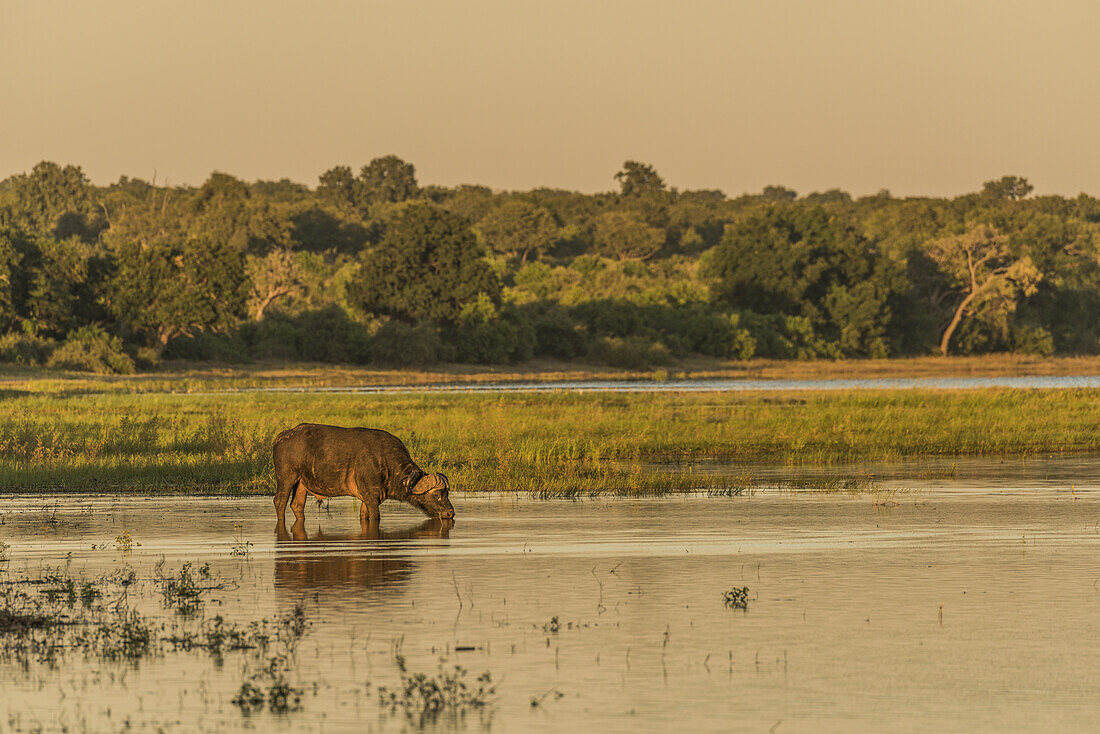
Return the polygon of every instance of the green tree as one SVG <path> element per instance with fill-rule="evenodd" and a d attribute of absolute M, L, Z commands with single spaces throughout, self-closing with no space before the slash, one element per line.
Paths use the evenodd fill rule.
<path fill-rule="evenodd" d="M 321 199 L 340 208 L 349 209 L 355 205 L 355 180 L 351 168 L 347 166 L 337 166 L 323 173 L 320 177 L 317 193 Z"/>
<path fill-rule="evenodd" d="M 97 230 L 89 221 L 92 211 L 89 181 L 79 166 L 68 165 L 63 167 L 53 162 L 43 161 L 36 165 L 30 173 L 17 175 L 10 179 L 11 215 L 16 226 L 28 231 L 61 239 L 76 235 L 88 240 L 93 239 Z"/>
<path fill-rule="evenodd" d="M 273 249 L 289 247 L 291 239 L 291 223 L 281 210 L 268 201 L 253 199 L 248 185 L 235 177 L 215 171 L 191 199 L 191 216 L 187 224 L 191 238 L 209 238 L 223 242 L 243 252 L 264 253 Z"/>
<path fill-rule="evenodd" d="M 764 187 L 761 196 L 762 199 L 768 202 L 777 203 L 793 201 L 797 198 L 797 191 L 778 185 L 769 185 Z"/>
<path fill-rule="evenodd" d="M 454 322 L 464 307 L 484 293 L 495 305 L 500 299 L 500 282 L 484 258 L 485 252 L 464 218 L 430 204 L 413 203 L 399 209 L 377 246 L 364 253 L 358 278 L 348 285 L 348 300 L 365 311 L 392 316 L 410 321 L 425 320 Z"/>
<path fill-rule="evenodd" d="M 729 229 L 709 262 L 712 275 L 716 277 L 715 296 L 732 307 L 762 314 L 781 314 L 806 318 L 816 336 L 825 340 L 824 353 L 834 350 L 853 355 L 885 356 L 887 350 L 885 338 L 891 315 L 888 303 L 895 277 L 887 261 L 879 256 L 873 244 L 845 219 L 831 216 L 820 208 L 806 209 L 780 207 L 762 210 Z"/>
<path fill-rule="evenodd" d="M 663 230 L 650 226 L 637 214 L 632 211 L 611 211 L 603 214 L 596 220 L 595 242 L 599 254 L 620 260 L 645 260 L 657 253 L 666 242 L 666 234 Z"/>
<path fill-rule="evenodd" d="M 1016 201 L 1024 199 L 1032 192 L 1033 188 L 1026 178 L 1015 176 L 1005 176 L 1000 179 L 987 181 L 983 184 L 982 197 L 994 202 L 1009 201 Z"/>
<path fill-rule="evenodd" d="M 986 318 L 1003 322 L 1009 314 L 1015 311 L 1020 296 L 1032 296 L 1043 276 L 1029 256 L 1017 257 L 1011 252 L 1007 236 L 986 225 L 978 225 L 965 234 L 936 240 L 928 248 L 928 256 L 939 265 L 953 286 L 954 302 L 950 320 L 942 334 L 939 347 L 942 355 L 947 356 L 951 339 L 957 328 L 965 317 L 981 314 Z"/>
<path fill-rule="evenodd" d="M 182 245 L 160 245 L 145 247 L 135 244 L 124 247 L 119 253 L 118 266 L 111 285 L 109 308 L 126 328 L 143 335 L 162 347 L 172 338 L 208 329 L 226 328 L 236 323 L 244 314 L 250 286 L 244 267 L 244 255 L 226 243 L 211 239 L 198 239 Z"/>
<path fill-rule="evenodd" d="M 254 321 L 262 320 L 267 309 L 277 302 L 290 296 L 300 296 L 305 287 L 304 280 L 297 255 L 287 249 L 275 249 L 264 255 L 251 255 L 246 258 L 246 269 L 251 287 L 249 299 L 249 310 Z"/>
<path fill-rule="evenodd" d="M 17 275 L 21 257 L 13 241 L 14 233 L 0 228 L 0 332 L 9 329 L 14 325 L 16 318 L 14 286 L 14 281 Z"/>
<path fill-rule="evenodd" d="M 367 165 L 362 168 L 354 187 L 356 203 L 360 209 L 365 211 L 377 204 L 402 202 L 417 196 L 418 188 L 414 166 L 392 154 L 374 159 Z"/>
<path fill-rule="evenodd" d="M 26 270 L 28 279 L 26 298 L 23 309 L 27 320 L 33 325 L 35 331 L 61 336 L 76 326 L 82 306 L 89 300 L 88 289 L 89 261 L 92 257 L 91 248 L 75 236 L 61 242 L 46 237 L 36 239 L 33 251 L 24 259 L 23 266 Z"/>
<path fill-rule="evenodd" d="M 615 174 L 614 178 L 619 182 L 621 196 L 628 196 L 658 193 L 665 191 L 665 183 L 654 168 L 647 164 L 631 160 L 626 160 L 623 165 L 623 169 Z"/>
<path fill-rule="evenodd" d="M 551 214 L 543 208 L 521 199 L 512 199 L 489 212 L 487 216 L 479 222 L 476 228 L 493 250 L 514 257 L 519 257 L 521 262 L 526 262 L 530 253 L 534 252 L 537 256 L 545 252 L 559 238 L 559 229 Z"/>

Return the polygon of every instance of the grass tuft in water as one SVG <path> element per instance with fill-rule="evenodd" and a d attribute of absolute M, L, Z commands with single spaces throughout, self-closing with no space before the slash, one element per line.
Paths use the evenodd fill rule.
<path fill-rule="evenodd" d="M 395 660 L 401 679 L 401 687 L 397 690 L 390 690 L 384 687 L 378 689 L 380 703 L 392 712 L 402 711 L 410 722 L 420 728 L 441 723 L 457 724 L 472 710 L 484 709 L 492 703 L 495 695 L 495 689 L 490 672 L 481 673 L 474 682 L 467 683 L 467 670 L 460 666 L 445 667 L 445 660 L 440 660 L 437 674 L 433 676 L 423 673 L 413 673 L 408 670 L 404 656 L 397 654 Z"/>

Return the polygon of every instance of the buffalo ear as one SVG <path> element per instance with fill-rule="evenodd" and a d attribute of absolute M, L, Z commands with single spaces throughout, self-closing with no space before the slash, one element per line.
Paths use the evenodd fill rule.
<path fill-rule="evenodd" d="M 449 488 L 449 481 L 448 477 L 444 474 L 440 472 L 438 475 L 442 480 L 443 484 L 445 488 Z"/>

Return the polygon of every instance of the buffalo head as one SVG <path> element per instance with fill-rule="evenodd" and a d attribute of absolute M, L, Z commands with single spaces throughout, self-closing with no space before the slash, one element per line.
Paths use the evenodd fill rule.
<path fill-rule="evenodd" d="M 449 499 L 449 483 L 446 475 L 439 473 L 423 475 L 411 490 L 408 501 L 429 516 L 441 519 L 454 519 L 454 509 Z"/>

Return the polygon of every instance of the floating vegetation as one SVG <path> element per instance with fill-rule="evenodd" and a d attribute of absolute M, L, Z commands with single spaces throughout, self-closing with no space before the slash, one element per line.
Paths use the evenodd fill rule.
<path fill-rule="evenodd" d="M 379 702 L 393 712 L 402 711 L 413 725 L 421 727 L 438 723 L 442 718 L 454 723 L 463 719 L 471 711 L 484 709 L 492 703 L 495 695 L 495 687 L 489 672 L 484 672 L 468 685 L 466 669 L 457 665 L 447 669 L 445 659 L 440 659 L 436 676 L 409 672 L 404 656 L 397 654 L 394 659 L 401 677 L 400 690 L 391 690 L 384 687 L 378 687 Z"/>
<path fill-rule="evenodd" d="M 749 599 L 748 595 L 749 591 L 749 587 L 733 587 L 725 592 L 723 596 L 725 606 L 732 609 L 747 610 Z"/>
<path fill-rule="evenodd" d="M 117 549 L 122 552 L 131 552 L 134 546 L 136 545 L 140 546 L 140 543 L 136 543 L 136 542 L 128 531 L 124 531 L 116 536 L 115 543 Z"/>

